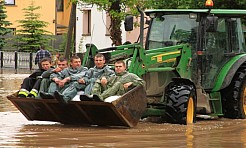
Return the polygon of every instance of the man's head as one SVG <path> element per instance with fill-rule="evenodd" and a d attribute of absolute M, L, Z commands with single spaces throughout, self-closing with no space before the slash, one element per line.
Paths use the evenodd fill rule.
<path fill-rule="evenodd" d="M 73 69 L 77 68 L 81 66 L 81 61 L 80 57 L 76 56 L 72 56 L 70 60 L 70 64 Z"/>
<path fill-rule="evenodd" d="M 124 72 L 126 70 L 126 66 L 124 61 L 117 61 L 114 65 L 115 69 L 115 72 L 118 74 Z"/>
<path fill-rule="evenodd" d="M 63 69 L 68 67 L 68 63 L 67 59 L 63 58 L 59 58 L 57 62 L 57 66 L 60 68 L 61 68 L 62 71 Z"/>
<path fill-rule="evenodd" d="M 45 70 L 48 70 L 51 66 L 51 59 L 49 58 L 43 58 L 40 62 L 41 68 Z"/>
<path fill-rule="evenodd" d="M 40 50 L 44 50 L 45 49 L 45 45 L 41 44 L 40 46 Z"/>
<path fill-rule="evenodd" d="M 94 60 L 95 66 L 98 68 L 103 68 L 105 64 L 105 58 L 103 54 L 99 53 L 95 55 Z"/>

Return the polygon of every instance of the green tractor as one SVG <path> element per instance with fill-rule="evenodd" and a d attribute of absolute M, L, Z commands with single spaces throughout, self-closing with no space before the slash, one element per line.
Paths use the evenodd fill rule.
<path fill-rule="evenodd" d="M 128 71 L 134 73 L 146 80 L 147 108 L 142 117 L 160 117 L 166 120 L 166 122 L 180 124 L 186 124 L 196 122 L 196 115 L 205 115 L 223 117 L 235 119 L 244 119 L 246 114 L 246 47 L 242 27 L 241 18 L 246 16 L 246 10 L 197 9 L 160 9 L 158 10 L 150 10 L 143 12 L 139 10 L 141 16 L 139 41 L 136 43 L 101 49 L 98 49 L 95 45 L 91 44 L 86 45 L 87 50 L 83 60 L 83 65 L 89 67 L 93 66 L 93 58 L 96 53 L 102 53 L 106 56 L 106 60 L 109 65 L 113 64 L 116 60 L 126 60 Z M 127 16 L 125 20 L 125 27 L 126 31 L 131 31 L 133 27 L 133 16 Z M 150 18 L 145 24 L 144 17 L 146 15 Z M 145 42 L 144 39 L 144 32 L 147 32 Z"/>

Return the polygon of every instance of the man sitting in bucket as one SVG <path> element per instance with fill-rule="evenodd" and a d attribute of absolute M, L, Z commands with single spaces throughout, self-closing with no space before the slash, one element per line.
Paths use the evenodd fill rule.
<path fill-rule="evenodd" d="M 124 61 L 117 61 L 114 65 L 116 76 L 111 77 L 109 81 L 106 85 L 101 84 L 101 80 L 97 80 L 92 90 L 93 98 L 91 98 L 91 100 L 100 101 L 105 101 L 105 99 L 111 96 L 120 96 L 124 94 L 129 90 L 134 87 L 141 85 L 145 85 L 145 82 L 135 74 L 127 72 L 126 69 L 126 65 Z M 89 100 L 90 99 L 89 97 L 85 95 L 81 95 L 80 99 L 83 101 L 85 100 Z"/>

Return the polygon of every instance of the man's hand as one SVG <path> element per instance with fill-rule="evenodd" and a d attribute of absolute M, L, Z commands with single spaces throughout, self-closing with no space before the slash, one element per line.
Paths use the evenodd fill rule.
<path fill-rule="evenodd" d="M 81 84 L 85 84 L 85 82 L 83 78 L 82 78 L 77 81 Z"/>
<path fill-rule="evenodd" d="M 129 83 L 126 83 L 122 86 L 126 89 L 128 89 L 128 87 L 132 85 L 132 82 L 127 82 Z"/>
<path fill-rule="evenodd" d="M 101 79 L 101 83 L 104 87 L 107 83 L 107 81 L 106 77 L 102 77 Z"/>
<path fill-rule="evenodd" d="M 59 84 L 59 83 L 61 80 L 57 78 L 53 78 L 52 80 L 57 84 Z"/>
<path fill-rule="evenodd" d="M 64 87 L 65 83 L 68 83 L 66 82 L 70 81 L 71 78 L 69 77 L 67 77 L 62 80 L 60 80 L 59 85 L 58 83 L 59 87 Z"/>
<path fill-rule="evenodd" d="M 63 70 L 59 67 L 58 67 L 53 70 L 51 71 L 55 72 L 59 72 Z"/>

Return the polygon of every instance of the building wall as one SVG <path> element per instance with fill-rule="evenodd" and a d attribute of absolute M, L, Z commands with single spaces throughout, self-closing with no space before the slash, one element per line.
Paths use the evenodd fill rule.
<path fill-rule="evenodd" d="M 68 26 L 69 22 L 70 15 L 71 9 L 71 4 L 68 2 L 71 0 L 64 0 L 64 5 L 63 12 L 59 12 L 58 10 L 57 15 L 57 24 L 63 25 L 64 26 Z"/>
<path fill-rule="evenodd" d="M 42 20 L 48 22 L 49 24 L 46 30 L 52 32 L 54 35 L 55 31 L 55 23 L 52 22 L 55 20 L 55 0 L 33 0 L 35 6 L 41 6 L 41 9 L 39 9 L 34 13 L 40 13 L 40 20 Z M 19 28 L 16 26 L 21 25 L 15 21 L 18 20 L 22 20 L 26 17 L 24 17 L 25 14 L 23 10 L 21 9 L 27 8 L 31 3 L 31 1 L 29 0 L 15 0 L 15 5 L 6 5 L 7 17 L 8 15 L 7 20 L 11 22 L 13 24 L 7 28 Z"/>
<path fill-rule="evenodd" d="M 97 10 L 97 8 L 94 4 L 92 7 L 79 5 L 77 6 L 76 17 L 76 52 L 78 53 L 82 53 L 86 51 L 85 45 L 88 43 L 93 43 L 99 49 L 109 47 L 111 47 L 112 42 L 110 38 L 110 36 L 106 35 L 106 28 L 107 30 L 106 23 L 106 12 Z M 89 34 L 85 35 L 83 32 L 83 25 L 84 25 L 88 22 L 84 22 L 85 19 L 83 19 L 83 10 L 91 10 L 91 34 L 87 35 Z M 126 33 L 124 30 L 123 21 L 122 24 L 122 42 L 125 42 L 126 40 Z"/>
<path fill-rule="evenodd" d="M 32 1 L 33 1 L 35 6 L 39 6 L 42 8 L 37 10 L 34 12 L 40 14 L 40 20 L 44 21 L 49 23 L 49 24 L 46 29 L 48 31 L 55 35 L 57 30 L 56 29 L 56 23 L 63 26 L 68 27 L 69 22 L 71 5 L 69 4 L 69 0 L 62 0 L 64 1 L 64 5 L 63 12 L 60 12 L 56 11 L 56 0 L 15 0 L 15 5 L 4 5 L 6 6 L 7 20 L 11 22 L 13 24 L 7 28 L 16 28 L 17 30 L 20 29 L 16 26 L 21 25 L 15 21 L 18 20 L 22 20 L 25 18 L 23 9 L 29 7 Z"/>

